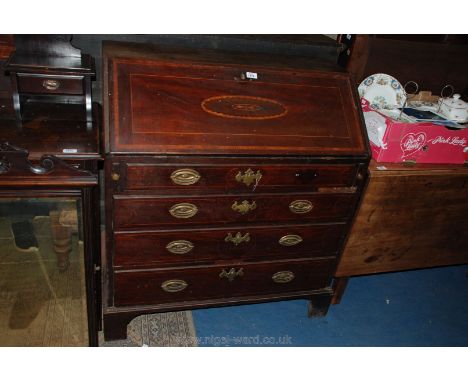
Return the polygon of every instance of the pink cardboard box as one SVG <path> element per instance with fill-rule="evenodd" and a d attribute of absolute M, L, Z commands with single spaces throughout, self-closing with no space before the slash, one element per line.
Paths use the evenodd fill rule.
<path fill-rule="evenodd" d="M 372 157 L 378 162 L 391 162 L 396 163 L 408 161 L 414 161 L 418 163 L 429 163 L 462 164 L 468 160 L 468 128 L 455 130 L 431 123 L 411 123 L 398 121 L 371 108 L 367 100 L 361 99 L 362 107 L 372 151 Z"/>

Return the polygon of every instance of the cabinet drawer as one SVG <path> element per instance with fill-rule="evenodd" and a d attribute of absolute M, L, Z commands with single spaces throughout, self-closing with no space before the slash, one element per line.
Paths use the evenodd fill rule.
<path fill-rule="evenodd" d="M 239 227 L 215 229 L 193 230 L 160 231 L 137 233 L 114 233 L 114 266 L 120 267 L 145 266 L 172 266 L 183 264 L 194 264 L 211 263 L 217 260 L 257 260 L 261 259 L 278 260 L 297 257 L 307 257 L 333 255 L 337 252 L 347 224 L 323 224 L 325 225 L 301 226 L 265 227 Z"/>
<path fill-rule="evenodd" d="M 239 165 L 193 165 L 189 164 L 125 163 L 121 168 L 117 167 L 113 169 L 112 179 L 116 178 L 116 172 L 119 178 L 117 184 L 121 190 L 150 190 L 156 193 L 185 193 L 230 192 L 256 192 L 286 191 L 292 189 L 299 191 L 313 191 L 320 187 L 349 187 L 353 185 L 356 172 L 356 165 L 257 165 L 253 164 Z"/>
<path fill-rule="evenodd" d="M 335 262 L 334 258 L 303 261 L 296 261 L 248 264 L 242 263 L 234 263 L 223 266 L 199 267 L 158 270 L 119 272 L 114 272 L 114 306 L 155 304 L 169 302 L 187 301 L 240 296 L 252 296 L 266 294 L 272 295 L 286 292 L 314 290 L 328 287 Z"/>
<path fill-rule="evenodd" d="M 354 193 L 316 193 L 312 194 L 296 194 L 276 195 L 272 194 L 254 195 L 240 195 L 200 197 L 136 197 L 114 196 L 114 229 L 150 227 L 162 225 L 211 224 L 230 223 L 295 221 L 300 222 L 328 220 L 341 220 L 347 218 L 354 208 L 356 197 Z"/>
<path fill-rule="evenodd" d="M 84 93 L 83 76 L 68 76 L 64 77 L 60 76 L 42 76 L 22 74 L 18 74 L 18 88 L 20 93 L 50 94 L 59 94 L 80 95 Z"/>

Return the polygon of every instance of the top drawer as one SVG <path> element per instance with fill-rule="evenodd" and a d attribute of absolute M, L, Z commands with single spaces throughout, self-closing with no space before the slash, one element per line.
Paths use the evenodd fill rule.
<path fill-rule="evenodd" d="M 18 88 L 20 93 L 49 94 L 57 94 L 80 95 L 84 93 L 84 76 L 58 76 L 42 75 L 18 74 Z"/>
<path fill-rule="evenodd" d="M 352 164 L 342 165 L 299 164 L 283 165 L 228 164 L 212 165 L 171 163 L 167 164 L 153 163 L 124 162 L 114 163 L 110 176 L 113 181 L 115 189 L 122 191 L 147 190 L 153 193 L 172 194 L 189 193 L 193 194 L 214 192 L 269 192 L 294 190 L 313 191 L 321 187 L 350 187 L 354 185 L 357 166 Z"/>

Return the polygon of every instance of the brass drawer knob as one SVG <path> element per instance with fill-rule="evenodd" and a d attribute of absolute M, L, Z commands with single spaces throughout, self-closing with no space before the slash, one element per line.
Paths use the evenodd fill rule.
<path fill-rule="evenodd" d="M 114 173 L 111 174 L 111 177 L 113 181 L 119 181 L 120 177 L 120 175 L 119 174 L 114 172 Z"/>
<path fill-rule="evenodd" d="M 285 246 L 293 246 L 298 244 L 302 242 L 303 240 L 301 236 L 293 234 L 289 234 L 284 236 L 279 239 L 279 244 Z"/>
<path fill-rule="evenodd" d="M 172 293 L 179 292 L 185 289 L 188 285 L 184 280 L 172 279 L 174 280 L 168 280 L 162 283 L 161 287 L 164 291 Z"/>
<path fill-rule="evenodd" d="M 45 89 L 50 90 L 55 90 L 59 89 L 60 85 L 60 81 L 52 79 L 47 79 L 42 82 L 42 85 Z"/>
<path fill-rule="evenodd" d="M 225 239 L 225 242 L 231 242 L 236 246 L 243 242 L 249 242 L 250 240 L 250 234 L 248 233 L 244 233 L 246 234 L 242 235 L 241 232 L 237 232 L 235 236 L 231 236 L 233 235 L 229 232 Z"/>
<path fill-rule="evenodd" d="M 231 282 L 237 277 L 241 277 L 244 275 L 243 270 L 243 268 L 240 268 L 237 272 L 235 268 L 232 268 L 228 271 L 225 270 L 227 269 L 223 269 L 221 273 L 219 275 L 220 278 L 225 278 L 229 280 Z"/>
<path fill-rule="evenodd" d="M 198 208 L 194 205 L 190 203 L 180 203 L 172 206 L 169 210 L 170 213 L 173 217 L 178 218 L 188 218 L 192 217 L 197 214 L 198 210 Z"/>
<path fill-rule="evenodd" d="M 260 170 L 258 170 L 255 172 L 249 168 L 242 175 L 242 171 L 239 171 L 235 178 L 237 182 L 243 183 L 247 186 L 249 186 L 255 182 L 255 187 L 257 186 L 259 182 L 262 177 L 262 174 Z"/>
<path fill-rule="evenodd" d="M 177 241 L 172 241 L 166 245 L 166 249 L 170 252 L 174 254 L 185 254 L 191 251 L 194 247 L 193 243 L 189 241 L 185 240 L 175 240 Z"/>
<path fill-rule="evenodd" d="M 276 283 L 281 283 L 279 284 L 291 282 L 295 277 L 294 273 L 290 271 L 280 271 L 272 275 L 272 280 Z"/>
<path fill-rule="evenodd" d="M 180 170 L 176 170 L 172 173 L 170 177 L 173 182 L 174 183 L 180 185 L 192 185 L 196 183 L 200 180 L 201 176 L 200 175 L 196 170 L 192 169 L 178 169 Z"/>
<path fill-rule="evenodd" d="M 248 202 L 250 201 L 245 200 L 240 203 L 239 205 L 237 201 L 236 201 L 231 205 L 232 210 L 236 211 L 243 215 L 244 215 L 251 211 L 255 210 L 257 206 L 255 200 L 251 203 Z"/>
<path fill-rule="evenodd" d="M 313 208 L 313 204 L 310 201 L 306 200 L 296 200 L 292 202 L 291 202 L 289 206 L 290 211 L 297 214 L 302 214 L 310 212 Z"/>

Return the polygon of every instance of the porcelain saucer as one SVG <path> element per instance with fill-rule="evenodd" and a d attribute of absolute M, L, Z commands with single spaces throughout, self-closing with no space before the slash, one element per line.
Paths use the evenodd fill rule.
<path fill-rule="evenodd" d="M 405 92 L 401 84 L 393 77 L 387 74 L 382 73 L 378 73 L 370 76 L 361 82 L 358 88 L 359 96 L 369 101 L 371 107 L 375 109 L 385 109 L 389 110 L 403 107 L 405 102 L 406 97 Z"/>

